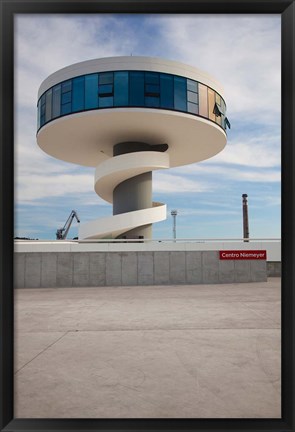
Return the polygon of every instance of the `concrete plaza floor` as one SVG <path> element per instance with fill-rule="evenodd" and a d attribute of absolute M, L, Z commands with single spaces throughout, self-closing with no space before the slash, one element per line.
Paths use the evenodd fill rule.
<path fill-rule="evenodd" d="M 269 278 L 267 282 L 218 285 L 154 286 L 39 289 L 15 289 L 15 417 L 22 418 L 279 418 L 281 414 L 280 377 L 280 312 L 281 278 Z"/>

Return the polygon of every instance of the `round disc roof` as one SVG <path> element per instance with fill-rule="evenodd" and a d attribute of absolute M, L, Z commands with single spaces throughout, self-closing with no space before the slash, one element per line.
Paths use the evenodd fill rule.
<path fill-rule="evenodd" d="M 37 135 L 37 141 L 42 150 L 54 157 L 62 160 L 85 166 L 96 166 L 102 161 L 113 156 L 113 145 L 122 142 L 144 142 L 150 144 L 160 144 L 167 143 L 169 147 L 167 151 L 170 157 L 170 166 L 174 167 L 189 164 L 210 158 L 221 151 L 226 146 L 226 134 L 218 125 L 206 119 L 188 114 L 174 111 L 144 108 L 111 108 L 83 112 L 62 117 L 52 121 L 41 128 Z"/>

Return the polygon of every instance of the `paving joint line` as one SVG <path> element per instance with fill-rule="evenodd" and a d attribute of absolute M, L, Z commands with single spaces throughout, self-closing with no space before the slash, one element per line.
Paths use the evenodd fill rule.
<path fill-rule="evenodd" d="M 92 332 L 125 332 L 148 331 L 183 331 L 190 330 L 194 331 L 227 330 L 241 331 L 246 330 L 281 330 L 280 326 L 276 327 L 243 327 L 239 328 L 233 327 L 217 327 L 197 328 L 193 327 L 177 328 L 139 328 L 133 329 L 135 328 L 117 329 L 72 329 L 67 331 L 66 333 Z M 39 333 L 37 332 L 23 332 L 26 333 Z"/>
<path fill-rule="evenodd" d="M 253 309 L 248 305 L 245 303 L 249 303 L 246 301 L 247 302 L 243 301 L 245 302 L 241 302 L 241 304 L 262 319 L 271 320 L 271 318 L 261 312 L 257 311 Z"/>
<path fill-rule="evenodd" d="M 19 372 L 25 367 L 39 356 L 42 354 L 51 347 L 63 338 L 69 331 L 66 331 L 65 333 L 56 340 L 46 347 L 34 357 L 26 363 L 20 368 L 14 372 L 14 376 L 15 375 Z M 31 333 L 35 333 L 33 332 L 28 332 Z"/>

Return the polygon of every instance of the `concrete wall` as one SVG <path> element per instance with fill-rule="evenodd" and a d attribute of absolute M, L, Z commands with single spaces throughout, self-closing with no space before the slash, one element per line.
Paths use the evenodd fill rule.
<path fill-rule="evenodd" d="M 139 251 L 136 252 L 15 252 L 15 266 L 14 275 L 16 288 L 84 287 L 99 286 L 160 285 L 170 284 L 174 285 L 191 284 L 207 284 L 245 282 L 254 282 L 267 281 L 267 266 L 264 260 L 227 261 L 219 260 L 219 251 Z"/>
<path fill-rule="evenodd" d="M 113 240 L 81 242 L 68 240 L 62 241 L 15 241 L 15 251 L 18 252 L 117 252 L 170 251 L 207 251 L 230 250 L 267 250 L 267 262 L 281 262 L 281 242 L 279 239 L 275 241 L 269 240 L 252 240 L 249 242 L 245 242 L 237 240 L 221 240 L 217 241 L 197 240 L 179 240 L 175 241 L 163 240 L 159 240 L 145 241 L 141 243 L 135 242 L 117 242 Z"/>
<path fill-rule="evenodd" d="M 275 262 L 267 262 L 267 276 L 270 277 L 281 277 L 281 262 L 277 262 L 273 261 Z"/>

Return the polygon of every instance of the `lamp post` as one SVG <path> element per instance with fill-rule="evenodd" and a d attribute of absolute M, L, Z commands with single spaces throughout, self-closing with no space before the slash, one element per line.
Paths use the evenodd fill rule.
<path fill-rule="evenodd" d="M 177 210 L 173 210 L 172 209 L 171 214 L 173 218 L 173 236 L 175 242 L 176 240 L 176 222 Z"/>

